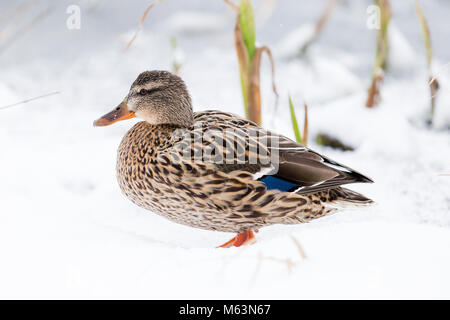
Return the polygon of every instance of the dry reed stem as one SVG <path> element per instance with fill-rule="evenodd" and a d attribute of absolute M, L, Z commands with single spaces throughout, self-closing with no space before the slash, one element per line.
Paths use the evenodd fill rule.
<path fill-rule="evenodd" d="M 308 107 L 306 103 L 304 105 L 304 123 L 303 134 L 302 143 L 305 148 L 308 144 L 308 138 L 309 138 L 308 134 L 309 130 L 308 113 Z"/>
<path fill-rule="evenodd" d="M 261 55 L 259 54 L 260 50 L 256 50 L 255 57 L 251 66 L 250 77 L 248 84 L 248 116 L 249 120 L 254 122 L 260 126 L 262 122 L 261 109 L 261 104 L 260 81 L 260 59 Z"/>
<path fill-rule="evenodd" d="M 234 31 L 235 45 L 238 61 L 240 72 L 241 80 L 241 87 L 243 94 L 244 105 L 245 113 L 246 117 L 249 118 L 248 101 L 248 89 L 249 78 L 248 80 L 249 74 L 249 58 L 247 49 L 245 45 L 239 21 L 239 14 L 237 14 L 235 26 Z"/>
<path fill-rule="evenodd" d="M 261 124 L 261 103 L 260 80 L 261 57 L 264 52 L 267 56 L 271 66 L 272 84 L 272 88 L 275 96 L 275 107 L 277 106 L 279 97 L 275 83 L 275 71 L 274 60 L 270 50 L 267 46 L 257 47 L 252 57 L 250 57 L 250 54 L 245 42 L 243 32 L 240 23 L 240 7 L 231 1 L 229 0 L 224 0 L 226 4 L 227 4 L 237 11 L 237 15 L 234 29 L 235 47 L 237 55 L 240 72 L 245 112 L 247 118 L 252 121 L 258 124 Z"/>
<path fill-rule="evenodd" d="M 392 15 L 390 3 L 390 0 L 376 0 L 376 4 L 377 3 L 381 9 L 381 27 L 378 33 L 377 38 L 377 60 L 376 67 L 380 68 L 383 70 L 387 70 L 388 42 L 388 29 L 390 21 Z"/>
<path fill-rule="evenodd" d="M 433 55 L 431 43 L 431 34 L 428 23 L 422 8 L 419 1 L 415 0 L 415 6 L 418 17 L 421 25 L 424 43 L 425 48 L 427 53 L 427 63 L 429 75 L 429 81 L 431 100 L 429 124 L 432 124 L 435 112 L 436 102 L 437 95 L 440 87 L 436 77 L 432 75 L 432 63 Z"/>
<path fill-rule="evenodd" d="M 430 80 L 430 86 L 431 102 L 431 117 L 430 121 L 432 122 L 433 118 L 435 112 L 437 95 L 439 91 L 440 87 L 439 83 L 435 77 L 433 82 Z M 430 78 L 431 79 L 434 78 L 430 76 Z"/>
<path fill-rule="evenodd" d="M 422 8 L 419 1 L 415 0 L 415 7 L 422 29 L 422 33 L 423 35 L 425 48 L 427 52 L 427 61 L 428 67 L 430 70 L 433 55 L 432 51 L 431 40 L 431 33 L 425 16 Z"/>
<path fill-rule="evenodd" d="M 260 76 L 261 58 L 263 53 L 266 53 L 269 59 L 271 65 L 272 81 L 272 89 L 274 93 L 276 101 L 274 106 L 278 106 L 278 100 L 279 96 L 277 90 L 274 79 L 275 77 L 275 69 L 274 64 L 273 57 L 269 48 L 265 46 L 256 48 L 254 57 L 252 62 L 249 76 L 248 91 L 248 111 L 249 119 L 257 124 L 261 124 L 261 103 L 260 80 Z"/>
<path fill-rule="evenodd" d="M 0 110 L 1 110 L 13 107 L 19 105 L 23 104 L 39 99 L 50 96 L 55 95 L 61 93 L 57 91 L 56 92 L 52 92 L 47 94 L 42 95 L 27 99 L 16 103 L 4 106 L 0 106 Z"/>
<path fill-rule="evenodd" d="M 314 33 L 313 37 L 306 42 L 301 48 L 299 51 L 299 56 L 303 56 L 312 43 L 316 42 L 330 18 L 332 14 L 340 0 L 329 0 L 325 8 L 316 24 L 314 29 Z"/>
<path fill-rule="evenodd" d="M 382 82 L 384 78 L 384 73 L 382 69 L 378 68 L 376 71 L 372 81 L 372 83 L 368 91 L 368 97 L 366 103 L 366 107 L 367 107 L 371 108 L 379 104 L 380 99 L 380 87 Z"/>
<path fill-rule="evenodd" d="M 376 55 L 375 64 L 372 75 L 372 82 L 370 87 L 368 90 L 368 97 L 366 103 L 366 107 L 371 108 L 375 106 L 379 103 L 380 99 L 380 89 L 381 83 L 384 77 L 384 72 L 387 68 L 388 48 L 388 32 L 390 20 L 392 15 L 391 10 L 390 4 L 390 0 L 375 0 L 376 4 L 380 7 L 381 11 L 381 25 L 380 29 L 377 34 L 377 40 Z"/>
<path fill-rule="evenodd" d="M 315 34 L 318 35 L 322 32 L 323 29 L 330 17 L 332 12 L 333 12 L 337 5 L 339 1 L 340 0 L 329 0 L 326 7 L 325 11 L 322 14 L 317 23 L 315 27 Z"/>
<path fill-rule="evenodd" d="M 53 9 L 53 7 L 48 7 L 48 8 L 42 11 L 38 14 L 28 23 L 24 26 L 18 29 L 18 31 L 12 36 L 2 45 L 0 47 L 0 53 L 5 50 L 9 47 L 24 34 L 28 31 L 35 25 L 45 18 L 47 16 L 48 16 Z M 8 26 L 5 32 L 1 36 L 0 34 L 0 38 L 7 34 L 8 34 L 9 29 L 12 29 Z"/>
<path fill-rule="evenodd" d="M 239 64 L 242 72 L 245 77 L 249 76 L 248 75 L 248 72 L 250 60 L 249 56 L 248 51 L 246 48 L 242 33 L 242 30 L 240 26 L 239 19 L 239 14 L 236 19 L 235 27 L 234 30 L 235 42 L 235 46 Z"/>
<path fill-rule="evenodd" d="M 295 237 L 291 235 L 291 239 L 292 239 L 295 245 L 296 246 L 301 257 L 301 258 L 306 259 L 307 259 L 307 256 L 303 248 L 300 243 Z"/>
<path fill-rule="evenodd" d="M 125 49 L 125 51 L 129 51 L 128 50 L 131 46 L 137 37 L 140 32 L 143 28 L 143 24 L 149 12 L 155 5 L 164 1 L 165 0 L 156 0 L 149 5 L 144 12 L 139 21 L 138 28 L 133 36 L 128 43 Z"/>
<path fill-rule="evenodd" d="M 249 282 L 249 287 L 251 287 L 256 283 L 257 279 L 257 277 L 261 269 L 264 260 L 272 261 L 281 263 L 286 265 L 288 272 L 291 273 L 296 266 L 296 263 L 294 262 L 289 258 L 283 259 L 272 257 L 268 257 L 264 256 L 261 252 L 258 252 L 257 260 L 257 264 L 254 271 L 251 279 Z"/>
<path fill-rule="evenodd" d="M 435 76 L 432 76 L 430 81 L 429 84 L 430 85 L 435 81 L 437 81 L 436 77 L 440 75 L 440 73 L 449 67 L 450 67 L 450 62 L 446 63 L 439 71 L 440 72 L 437 72 Z"/>
<path fill-rule="evenodd" d="M 266 46 L 262 46 L 261 49 L 267 56 L 268 57 L 271 69 L 271 70 L 272 90 L 275 96 L 275 108 L 278 106 L 279 96 L 277 88 L 275 82 L 275 65 L 274 61 L 273 56 L 270 49 Z"/>
<path fill-rule="evenodd" d="M 259 250 L 256 259 L 257 263 L 254 270 L 253 274 L 248 284 L 250 287 L 256 283 L 258 275 L 259 274 L 264 261 L 271 261 L 279 263 L 286 265 L 287 270 L 290 274 L 297 265 L 291 258 L 279 258 L 271 256 L 264 256 Z M 222 278 L 227 266 L 240 255 L 242 260 L 242 258 L 247 259 L 254 260 L 256 257 L 246 256 L 241 255 L 250 247 L 248 246 L 238 248 L 241 250 L 236 250 L 236 253 L 230 256 L 226 256 L 222 257 L 223 262 L 221 266 L 217 272 L 217 277 Z M 295 245 L 298 250 L 299 254 L 302 259 L 307 259 L 307 256 L 301 245 L 295 237 L 291 236 L 292 239 Z"/>
<path fill-rule="evenodd" d="M 291 273 L 296 265 L 290 258 L 283 259 L 274 257 L 263 257 L 263 260 L 267 260 L 281 263 L 286 265 L 287 268 L 289 273 Z"/>
<path fill-rule="evenodd" d="M 3 20 L 7 20 L 14 17 L 16 21 L 18 17 L 19 16 L 27 12 L 30 8 L 34 6 L 36 0 L 30 0 L 25 2 L 24 2 L 14 7 L 6 9 L 4 12 L 0 13 L 0 21 Z"/>
<path fill-rule="evenodd" d="M 236 4 L 230 0 L 224 0 L 224 2 L 230 6 L 232 8 L 237 11 L 239 11 L 239 5 Z"/>
<path fill-rule="evenodd" d="M 258 264 L 256 268 L 255 269 L 254 277 L 256 278 L 256 274 L 255 273 L 259 272 L 260 269 L 264 260 L 277 262 L 283 264 L 285 264 L 287 268 L 289 273 L 291 273 L 296 265 L 290 258 L 285 258 L 285 259 L 269 256 L 265 256 L 260 253 L 258 253 Z"/>

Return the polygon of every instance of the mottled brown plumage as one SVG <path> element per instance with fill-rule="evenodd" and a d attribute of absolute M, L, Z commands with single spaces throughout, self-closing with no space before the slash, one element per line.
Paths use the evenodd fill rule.
<path fill-rule="evenodd" d="M 165 217 L 175 222 L 203 229 L 237 233 L 242 235 L 226 245 L 240 245 L 253 239 L 252 231 L 268 225 L 303 223 L 323 216 L 334 210 L 334 203 L 345 202 L 361 204 L 372 202 L 358 193 L 342 188 L 341 185 L 356 182 L 371 182 L 371 180 L 353 170 L 316 153 L 285 137 L 266 130 L 238 116 L 218 111 L 208 111 L 193 113 L 189 95 L 183 81 L 178 77 L 162 70 L 142 73 L 131 87 L 129 95 L 117 110 L 125 118 L 135 115 L 142 117 L 145 121 L 137 123 L 124 137 L 119 147 L 117 162 L 117 177 L 121 190 L 133 202 L 141 207 Z M 107 124 L 103 118 L 97 121 L 98 126 Z"/>

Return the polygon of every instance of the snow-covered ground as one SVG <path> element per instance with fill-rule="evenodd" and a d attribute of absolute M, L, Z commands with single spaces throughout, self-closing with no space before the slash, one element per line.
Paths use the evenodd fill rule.
<path fill-rule="evenodd" d="M 133 120 L 102 129 L 92 128 L 92 121 L 122 101 L 137 73 L 150 69 L 170 69 L 173 61 L 170 39 L 175 37 L 184 58 L 180 73 L 190 89 L 196 110 L 215 108 L 241 114 L 243 110 L 233 39 L 234 13 L 221 1 L 193 1 L 167 0 L 151 10 L 141 32 L 128 52 L 124 52 L 127 41 L 132 37 L 148 1 L 37 1 L 0 2 L 0 107 L 57 90 L 59 94 L 0 111 L 0 298 L 450 298 L 450 78 L 448 34 L 448 15 L 450 3 L 442 0 L 422 1 L 430 24 L 435 58 L 433 68 L 441 84 L 434 129 L 425 128 L 422 123 L 429 106 L 425 52 L 412 0 L 393 1 L 392 72 L 388 74 L 382 88 L 382 102 L 378 108 L 369 111 L 364 106 L 373 61 L 374 31 L 366 28 L 366 8 L 372 1 L 348 0 L 337 8 L 322 36 L 303 60 L 291 58 L 301 40 L 322 11 L 326 1 L 268 0 L 255 1 L 258 41 L 271 47 L 275 56 L 276 80 L 280 94 L 278 110 L 274 113 L 269 66 L 264 62 L 262 73 L 264 125 L 293 138 L 286 98 L 289 91 L 297 108 L 298 119 L 302 119 L 303 100 L 310 105 L 310 137 L 319 132 L 329 133 L 356 147 L 356 152 L 341 152 L 309 143 L 312 148 L 373 178 L 375 184 L 351 186 L 378 202 L 374 207 L 344 211 L 304 225 L 266 227 L 257 234 L 258 242 L 252 246 L 228 249 L 214 249 L 234 235 L 194 229 L 172 223 L 135 206 L 122 196 L 115 179 L 116 147 Z M 66 7 L 72 3 L 81 6 L 81 30 L 68 30 Z M 9 10 L 20 3 L 27 5 L 20 16 Z M 28 24 L 48 7 L 50 12 L 36 24 Z"/>

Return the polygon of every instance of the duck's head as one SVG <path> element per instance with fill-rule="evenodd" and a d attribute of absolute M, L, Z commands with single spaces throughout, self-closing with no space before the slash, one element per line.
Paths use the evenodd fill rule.
<path fill-rule="evenodd" d="M 122 102 L 117 107 L 94 122 L 94 126 L 106 126 L 122 120 L 130 119 L 136 117 L 140 118 L 151 124 L 157 125 L 162 124 L 171 124 L 183 127 L 190 127 L 193 123 L 193 113 L 190 95 L 187 90 L 186 86 L 181 78 L 167 71 L 159 71 L 155 70 L 142 72 L 133 83 L 128 94 Z"/>

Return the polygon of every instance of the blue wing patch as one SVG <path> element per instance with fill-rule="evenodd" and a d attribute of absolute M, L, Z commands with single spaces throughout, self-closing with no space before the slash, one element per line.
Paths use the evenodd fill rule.
<path fill-rule="evenodd" d="M 289 192 L 293 191 L 299 187 L 301 187 L 299 185 L 275 176 L 265 176 L 260 179 L 260 181 L 264 182 L 268 190 L 272 190 L 274 189 L 279 190 L 285 192 Z"/>

